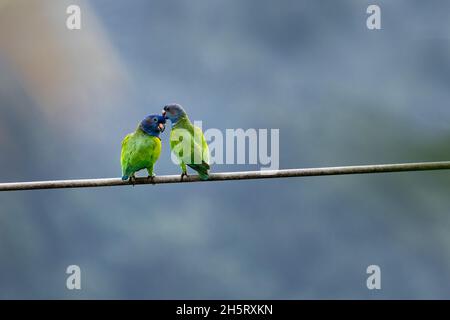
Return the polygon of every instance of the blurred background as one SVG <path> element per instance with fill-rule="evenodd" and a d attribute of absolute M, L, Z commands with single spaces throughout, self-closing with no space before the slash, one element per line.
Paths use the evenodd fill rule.
<path fill-rule="evenodd" d="M 450 160 L 450 19 L 450 2 L 442 0 L 423 1 L 295 0 L 275 2 L 267 0 L 198 0 L 194 1 L 98 0 L 0 0 L 0 182 L 80 178 L 119 177 L 121 140 L 148 114 L 159 112 L 165 103 L 180 102 L 187 110 L 192 120 L 203 120 L 203 128 L 280 128 L 280 168 Z M 0 298 L 201 299 L 450 298 L 450 171 L 425 172 L 168 185 L 0 193 Z M 180 170 L 170 161 L 168 130 L 162 135 L 163 153 L 155 169 L 157 174 L 178 174 Z M 66 290 L 66 267 L 72 264 L 81 266 L 83 290 Z M 371 31 L 366 28 L 366 7 L 372 3 L 381 6 L 382 30 Z M 72 32 L 66 28 L 66 8 L 73 3 L 81 7 L 82 30 Z M 369 291 L 366 286 L 366 268 L 373 263 L 381 267 L 382 289 Z M 255 170 L 257 166 L 215 165 L 213 171 Z"/>

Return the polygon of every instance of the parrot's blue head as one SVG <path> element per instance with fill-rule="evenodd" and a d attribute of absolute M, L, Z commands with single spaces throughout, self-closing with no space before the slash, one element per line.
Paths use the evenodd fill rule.
<path fill-rule="evenodd" d="M 166 120 L 165 117 L 158 115 L 149 115 L 143 120 L 142 120 L 140 124 L 140 128 L 149 135 L 159 137 L 160 133 L 164 131 L 165 127 Z"/>
<path fill-rule="evenodd" d="M 162 113 L 163 117 L 170 120 L 172 123 L 176 123 L 180 118 L 186 116 L 186 113 L 182 106 L 178 104 L 169 104 L 165 106 L 164 107 Z"/>

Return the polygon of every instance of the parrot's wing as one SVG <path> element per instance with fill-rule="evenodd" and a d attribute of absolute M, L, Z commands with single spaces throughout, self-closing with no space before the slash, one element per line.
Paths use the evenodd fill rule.
<path fill-rule="evenodd" d="M 209 176 L 209 168 L 210 170 L 209 161 L 209 151 L 203 134 L 200 128 L 194 126 L 193 148 L 191 151 L 191 158 L 193 159 L 193 163 L 188 164 L 188 166 L 197 171 L 199 175 L 202 180 L 207 180 Z"/>
<path fill-rule="evenodd" d="M 129 134 L 123 139 L 122 143 L 121 154 L 121 162 L 122 172 L 123 176 L 126 176 L 128 170 L 130 158 L 130 153 L 132 148 L 130 145 L 130 140 L 133 134 Z"/>
<path fill-rule="evenodd" d="M 194 126 L 194 148 L 197 149 L 193 152 L 198 152 L 202 155 L 201 157 L 202 161 L 208 165 L 208 170 L 209 168 L 209 148 L 203 133 L 201 129 L 198 127 Z"/>

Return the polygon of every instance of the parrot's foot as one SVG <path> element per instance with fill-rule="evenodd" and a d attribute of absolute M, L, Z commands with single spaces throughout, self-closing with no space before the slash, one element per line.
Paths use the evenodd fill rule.
<path fill-rule="evenodd" d="M 183 181 L 183 178 L 184 176 L 188 178 L 190 176 L 186 173 L 188 172 L 182 172 L 181 177 L 181 181 Z"/>
<path fill-rule="evenodd" d="M 134 186 L 133 187 L 135 186 L 136 178 L 133 174 L 132 177 L 131 175 L 129 179 L 130 183 Z"/>
<path fill-rule="evenodd" d="M 157 176 L 154 174 L 150 175 L 147 177 L 147 180 L 150 180 L 150 182 L 153 186 L 154 185 L 156 184 L 154 180 L 154 178 Z"/>

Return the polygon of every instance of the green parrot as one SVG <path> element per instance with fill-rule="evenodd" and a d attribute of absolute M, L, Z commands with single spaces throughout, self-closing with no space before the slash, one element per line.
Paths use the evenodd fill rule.
<path fill-rule="evenodd" d="M 122 180 L 130 180 L 134 185 L 135 177 L 135 172 L 143 169 L 147 169 L 150 180 L 154 178 L 153 168 L 161 153 L 161 141 L 159 135 L 165 128 L 165 118 L 159 115 L 150 115 L 141 121 L 135 132 L 128 134 L 122 141 L 121 159 L 122 175 Z"/>
<path fill-rule="evenodd" d="M 182 172 L 181 179 L 182 180 L 184 176 L 188 176 L 186 165 L 195 170 L 199 175 L 200 179 L 205 180 L 209 179 L 209 171 L 210 167 L 209 162 L 209 149 L 204 136 L 202 130 L 191 123 L 184 109 L 178 104 L 171 104 L 165 106 L 162 113 L 164 117 L 172 122 L 172 128 L 170 136 L 170 142 L 171 150 L 179 160 Z"/>

